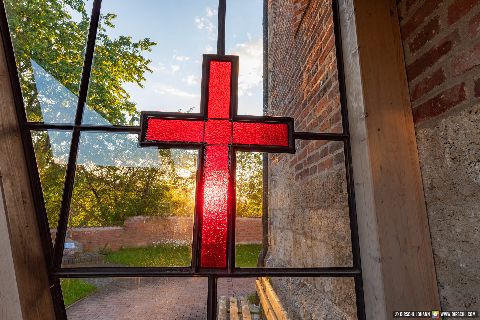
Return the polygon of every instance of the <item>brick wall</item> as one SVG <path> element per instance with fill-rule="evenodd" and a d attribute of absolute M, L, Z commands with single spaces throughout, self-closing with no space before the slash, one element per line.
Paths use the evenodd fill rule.
<path fill-rule="evenodd" d="M 142 247 L 149 246 L 160 243 L 169 243 L 173 242 L 182 243 L 191 243 L 193 232 L 193 219 L 189 217 L 148 217 L 138 216 L 127 219 L 122 227 L 101 227 L 79 228 L 70 228 L 67 233 L 69 238 L 81 244 L 83 251 L 94 252 L 104 249 L 117 250 L 123 247 L 127 248 Z M 237 218 L 236 223 L 236 243 L 261 243 L 262 237 L 262 230 L 261 219 L 255 218 Z"/>
<path fill-rule="evenodd" d="M 443 309 L 480 309 L 480 245 L 480 230 L 480 109 L 480 0 L 400 0 L 398 5 L 407 71 L 423 179 L 438 281 Z"/>
<path fill-rule="evenodd" d="M 269 246 L 265 265 L 272 267 L 313 267 L 352 266 L 343 151 L 343 143 L 319 141 L 297 141 L 297 151 L 295 155 L 283 154 L 269 155 Z M 295 131 L 330 132 L 341 132 L 341 121 L 331 5 L 328 1 L 282 0 L 269 0 L 268 5 L 269 15 L 268 80 L 268 113 L 277 116 L 290 116 L 295 118 Z M 355 319 L 355 312 L 353 283 L 349 280 L 333 279 L 272 278 L 272 284 L 292 319 L 321 319 L 326 318 Z"/>

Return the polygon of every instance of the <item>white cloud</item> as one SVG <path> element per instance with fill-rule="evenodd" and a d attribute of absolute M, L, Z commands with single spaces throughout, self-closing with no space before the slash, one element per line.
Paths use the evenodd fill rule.
<path fill-rule="evenodd" d="M 179 71 L 180 70 L 180 66 L 178 65 L 172 65 L 171 68 L 171 70 L 173 74 Z"/>
<path fill-rule="evenodd" d="M 177 61 L 183 62 L 186 61 L 190 60 L 190 57 L 186 56 L 183 56 L 179 55 L 181 56 L 174 55 L 173 58 Z"/>
<path fill-rule="evenodd" d="M 214 50 L 212 46 L 210 45 L 208 45 L 206 46 L 204 51 L 208 54 L 211 53 L 213 53 L 213 49 Z"/>
<path fill-rule="evenodd" d="M 185 91 L 184 91 L 172 86 L 163 84 L 158 84 L 154 91 L 161 95 L 168 95 L 185 98 L 196 98 L 199 96 L 198 95 Z"/>
<path fill-rule="evenodd" d="M 185 82 L 189 85 L 195 85 L 199 83 L 199 81 L 198 77 L 192 74 L 189 75 L 185 78 L 182 80 Z"/>
<path fill-rule="evenodd" d="M 158 63 L 152 66 L 150 66 L 151 70 L 154 72 L 165 72 L 166 70 L 166 68 L 164 64 L 160 62 L 158 62 Z"/>
<path fill-rule="evenodd" d="M 239 43 L 234 46 L 234 54 L 239 56 L 240 62 L 239 79 L 239 83 L 238 87 L 239 91 L 239 96 L 248 95 L 246 96 L 251 96 L 252 94 L 251 90 L 262 86 L 263 82 L 262 78 L 263 72 L 263 42 L 261 38 L 243 43 Z"/>
<path fill-rule="evenodd" d="M 202 30 L 206 29 L 209 33 L 213 32 L 214 28 L 214 26 L 211 20 L 207 18 L 203 17 L 195 17 L 195 22 L 197 29 Z"/>
<path fill-rule="evenodd" d="M 212 17 L 216 15 L 217 14 L 217 10 L 213 9 L 209 7 L 207 7 L 206 10 L 207 17 Z"/>
<path fill-rule="evenodd" d="M 216 40 L 215 27 L 215 25 L 212 20 L 214 16 L 215 16 L 217 12 L 216 10 L 209 7 L 206 7 L 205 12 L 205 16 L 200 16 L 202 17 L 196 16 L 194 19 L 195 24 L 197 29 L 201 30 L 205 30 L 207 32 L 207 36 L 209 40 Z"/>

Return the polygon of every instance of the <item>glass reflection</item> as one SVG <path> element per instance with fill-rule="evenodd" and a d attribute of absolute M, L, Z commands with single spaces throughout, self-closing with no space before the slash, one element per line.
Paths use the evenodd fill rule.
<path fill-rule="evenodd" d="M 74 109 L 77 103 L 75 95 L 78 91 L 82 69 L 84 52 L 93 0 L 78 1 L 56 0 L 9 0 L 5 2 L 9 27 L 13 43 L 16 61 L 28 121 L 61 122 L 73 122 Z"/>
<path fill-rule="evenodd" d="M 75 182 L 70 211 L 63 265 L 68 267 L 73 266 L 109 266 L 113 265 L 130 266 L 153 266 L 158 267 L 191 266 L 191 245 L 193 237 L 193 220 L 197 157 L 196 151 L 172 149 L 160 150 L 153 148 L 138 148 L 138 135 L 113 133 L 91 133 L 81 134 Z"/>

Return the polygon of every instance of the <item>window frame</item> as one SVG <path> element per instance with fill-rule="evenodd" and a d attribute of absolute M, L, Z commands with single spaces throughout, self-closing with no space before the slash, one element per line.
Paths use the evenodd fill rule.
<path fill-rule="evenodd" d="M 42 247 L 48 266 L 49 279 L 57 320 L 67 319 L 60 283 L 60 278 L 116 277 L 208 277 L 207 319 L 217 319 L 217 279 L 235 277 L 244 278 L 252 278 L 264 276 L 283 277 L 327 277 L 354 278 L 357 316 L 361 320 L 366 320 L 357 218 L 355 200 L 350 136 L 348 118 L 344 64 L 342 49 L 341 30 L 338 0 L 332 0 L 333 20 L 343 133 L 328 133 L 294 132 L 293 139 L 307 140 L 342 141 L 344 145 L 345 162 L 353 267 L 283 268 L 238 268 L 234 267 L 230 270 L 196 270 L 194 264 L 189 267 L 107 267 L 61 268 L 69 211 L 73 191 L 78 151 L 81 132 L 110 132 L 140 134 L 141 126 L 111 125 L 94 125 L 82 124 L 83 113 L 85 108 L 101 11 L 101 0 L 94 0 L 87 40 L 75 120 L 73 124 L 48 124 L 41 122 L 29 122 L 26 115 L 5 8 L 4 0 L 0 0 L 2 8 L 0 15 L 0 25 L 16 110 L 21 132 L 22 139 L 39 227 Z M 53 247 L 33 145 L 31 132 L 45 130 L 72 131 L 72 137 L 64 184 L 61 207 L 55 243 Z M 268 0 L 263 0 L 264 87 L 264 109 L 268 100 L 268 74 L 267 70 L 268 46 Z M 225 55 L 225 24 L 227 0 L 219 0 L 218 13 L 217 55 Z M 234 259 L 234 255 L 230 255 L 229 259 Z"/>

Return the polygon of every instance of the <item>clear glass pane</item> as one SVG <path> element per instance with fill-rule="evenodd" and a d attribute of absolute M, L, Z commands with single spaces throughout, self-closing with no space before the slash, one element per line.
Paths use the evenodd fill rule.
<path fill-rule="evenodd" d="M 207 279 L 203 278 L 96 278 L 94 279 L 62 279 L 62 289 L 65 302 L 68 306 L 67 315 L 69 320 L 82 320 L 86 319 L 107 320 L 154 319 L 172 319 L 183 320 L 206 319 L 207 309 Z"/>
<path fill-rule="evenodd" d="M 96 113 L 96 117 L 84 116 L 84 123 L 102 124 L 105 122 L 115 124 L 137 124 L 139 111 L 147 110 L 158 111 L 188 111 L 199 112 L 202 65 L 202 54 L 215 52 L 217 37 L 217 16 L 218 0 L 198 0 L 164 1 L 148 0 L 139 2 L 127 0 L 103 0 L 102 5 L 102 16 L 92 72 L 92 79 L 89 90 L 87 104 Z"/>
<path fill-rule="evenodd" d="M 82 133 L 77 163 L 77 168 L 69 218 L 64 258 L 64 266 L 92 265 L 109 266 L 108 265 L 174 267 L 191 265 L 191 249 L 193 234 L 194 199 L 197 163 L 197 151 L 173 149 L 139 148 L 137 144 L 138 136 L 132 134 L 98 133 Z"/>
<path fill-rule="evenodd" d="M 256 288 L 256 278 L 220 278 L 217 283 L 218 311 L 218 319 L 249 319 L 246 314 L 249 313 L 252 319 L 260 320 L 261 313 L 261 309 Z M 234 317 L 233 313 L 237 313 L 237 317 Z"/>
<path fill-rule="evenodd" d="M 257 152 L 253 153 L 249 152 L 236 152 L 236 220 L 235 225 L 236 233 L 236 267 L 257 267 L 258 260 L 262 245 L 262 206 L 263 184 L 263 154 Z"/>
<path fill-rule="evenodd" d="M 333 19 L 332 6 L 330 1 L 316 1 L 304 6 L 304 2 L 298 2 L 296 6 L 291 6 L 281 14 L 272 14 L 268 22 L 271 35 L 271 41 L 269 41 L 268 54 L 269 71 L 268 76 L 268 115 L 293 117 L 295 121 L 295 131 L 342 133 L 338 77 L 336 61 L 336 52 Z M 286 24 L 285 17 L 290 14 L 296 17 Z M 291 28 L 284 28 L 287 24 Z"/>
<path fill-rule="evenodd" d="M 357 319 L 356 314 L 356 307 L 354 281 L 352 278 L 281 278 L 273 277 L 264 280 L 269 283 L 280 300 L 285 311 L 290 319 L 335 319 L 352 320 Z M 269 286 L 264 282 L 264 286 Z"/>
<path fill-rule="evenodd" d="M 264 277 L 260 278 L 220 278 L 217 284 L 219 319 L 245 319 L 245 314 L 249 312 L 252 319 L 266 319 L 265 314 L 276 314 L 278 318 L 293 319 L 335 319 L 350 320 L 357 319 L 354 283 L 353 278 L 319 278 Z M 273 308 L 269 309 L 267 300 Z M 237 313 L 237 317 L 233 317 L 233 313 Z"/>
<path fill-rule="evenodd" d="M 39 173 L 45 205 L 47 215 L 52 237 L 54 240 L 56 233 L 62 198 L 66 170 L 70 148 L 72 132 L 64 131 L 32 131 L 31 134 L 34 147 L 37 166 Z"/>
<path fill-rule="evenodd" d="M 226 53 L 239 56 L 238 102 L 238 115 L 263 115 L 263 4 L 264 0 L 252 0 L 234 1 L 227 1 L 226 28 Z"/>
<path fill-rule="evenodd" d="M 255 205 L 262 194 L 261 179 L 255 175 L 261 175 L 262 170 L 260 158 L 256 157 L 256 162 L 251 160 L 247 162 L 251 172 L 256 172 L 244 183 L 238 172 L 246 171 L 241 169 L 242 161 L 237 161 L 237 180 L 246 188 L 240 191 L 237 185 L 236 252 L 236 267 L 254 267 L 258 264 L 267 267 L 298 268 L 317 267 L 339 267 L 352 266 L 350 227 L 344 160 L 343 143 L 339 142 L 296 140 L 296 154 L 268 154 L 268 172 L 264 172 L 268 178 L 268 218 L 262 222 L 261 206 Z M 253 214 L 247 218 L 242 215 L 245 211 L 244 202 Z"/>
<path fill-rule="evenodd" d="M 58 0 L 9 0 L 5 1 L 9 26 L 15 53 L 17 66 L 28 121 L 42 121 L 48 123 L 73 123 L 77 105 L 77 97 L 81 76 L 88 30 L 93 0 L 76 1 Z"/>

